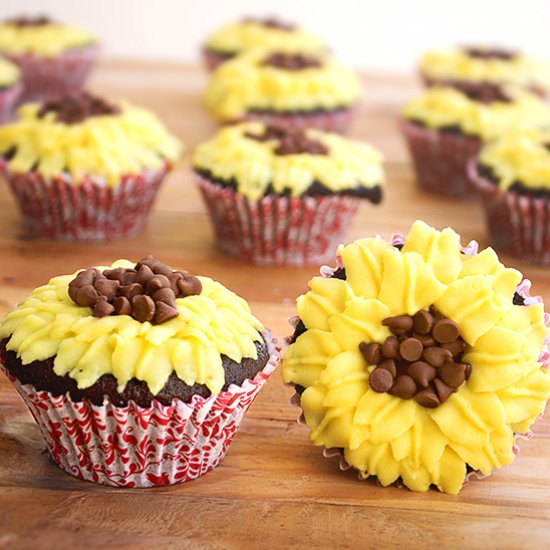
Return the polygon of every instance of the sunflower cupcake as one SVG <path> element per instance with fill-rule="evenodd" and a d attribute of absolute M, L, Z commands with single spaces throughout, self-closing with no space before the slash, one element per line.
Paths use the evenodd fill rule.
<path fill-rule="evenodd" d="M 403 108 L 400 126 L 408 145 L 416 173 L 418 183 L 422 189 L 442 195 L 460 198 L 476 198 L 476 191 L 466 174 L 467 162 L 479 152 L 483 144 L 514 128 L 534 128 L 550 126 L 550 109 L 544 101 L 535 95 L 520 89 L 485 88 L 482 92 L 476 91 L 463 92 L 452 88 L 434 87 L 429 89 L 421 96 L 411 101 Z"/>
<path fill-rule="evenodd" d="M 13 111 L 21 92 L 21 74 L 16 65 L 4 59 L 0 59 L 0 123 L 8 121 L 13 115 Z"/>
<path fill-rule="evenodd" d="M 0 167 L 15 196 L 26 226 L 32 235 L 50 239 L 83 241 L 114 239 L 134 234 L 143 228 L 162 180 L 180 154 L 181 146 L 152 113 L 124 102 L 110 102 L 87 93 L 63 97 L 42 104 L 30 103 L 21 107 L 19 120 L 0 127 Z"/>
<path fill-rule="evenodd" d="M 428 86 L 439 85 L 455 87 L 466 92 L 471 91 L 481 92 L 493 86 L 514 86 L 521 87 L 542 96 L 546 95 L 550 86 L 550 64 L 517 51 L 499 47 L 475 46 L 466 46 L 446 51 L 427 52 L 421 59 L 420 64 L 421 77 Z"/>
<path fill-rule="evenodd" d="M 297 52 L 281 48 L 277 50 L 254 50 L 243 54 L 219 67 L 212 75 L 205 96 L 205 103 L 212 114 L 223 123 L 233 123 L 246 120 L 254 120 L 296 128 L 313 127 L 328 131 L 344 132 L 350 124 L 361 96 L 361 85 L 355 73 L 330 56 Z"/>
<path fill-rule="evenodd" d="M 22 101 L 44 101 L 63 94 L 74 93 L 81 90 L 90 71 L 98 56 L 99 50 L 97 38 L 86 30 L 76 26 L 59 23 L 43 16 L 37 17 L 17 17 L 0 22 L 0 54 L 19 66 L 22 72 L 23 92 Z"/>
<path fill-rule="evenodd" d="M 192 160 L 199 186 L 212 220 L 218 244 L 223 251 L 242 260 L 263 264 L 295 265 L 318 264 L 329 260 L 338 244 L 342 241 L 361 200 L 377 203 L 381 201 L 384 176 L 381 154 L 366 144 L 346 139 L 339 135 L 312 129 L 301 131 L 266 125 L 260 122 L 248 122 L 222 128 L 213 139 L 198 146 Z"/>
<path fill-rule="evenodd" d="M 323 40 L 313 34 L 302 30 L 291 24 L 272 17 L 265 18 L 246 18 L 238 22 L 227 25 L 218 30 L 207 39 L 203 47 L 203 58 L 208 69 L 213 70 L 222 63 L 245 51 L 259 47 L 275 49 L 279 47 L 289 47 L 297 51 L 315 53 L 326 53 L 327 47 Z"/>
<path fill-rule="evenodd" d="M 390 244 L 379 238 L 366 238 L 339 249 L 337 270 L 326 270 L 309 282 L 310 291 L 298 299 L 298 321 L 282 366 L 283 379 L 294 386 L 313 443 L 342 458 L 342 466 L 354 466 L 362 480 L 374 475 L 384 487 L 398 481 L 414 491 L 427 491 L 431 486 L 455 495 L 474 472 L 483 477 L 514 461 L 518 435 L 528 433 L 533 422 L 541 415 L 550 396 L 550 374 L 546 369 L 549 356 L 545 343 L 548 333 L 542 299 L 528 296 L 529 285 L 520 272 L 503 266 L 491 248 L 478 252 L 474 242 L 462 249 L 458 235 L 449 228 L 439 232 L 420 221 L 414 223 L 407 237 L 395 237 Z"/>
<path fill-rule="evenodd" d="M 544 131 L 538 130 L 521 130 L 509 133 L 483 147 L 478 157 L 470 160 L 469 173 L 472 182 L 479 192 L 482 198 L 492 243 L 498 251 L 539 264 L 550 265 L 550 129 Z"/>
<path fill-rule="evenodd" d="M 150 256 L 136 263 L 121 259 L 111 265 L 82 270 L 71 275 L 54 277 L 47 284 L 36 289 L 5 317 L 0 326 L 0 366 L 23 398 L 40 427 L 52 458 L 66 473 L 85 480 L 118 487 L 146 487 L 171 484 L 197 478 L 220 463 L 246 411 L 277 364 L 280 350 L 271 334 L 251 313 L 245 301 L 216 281 L 171 268 Z"/>

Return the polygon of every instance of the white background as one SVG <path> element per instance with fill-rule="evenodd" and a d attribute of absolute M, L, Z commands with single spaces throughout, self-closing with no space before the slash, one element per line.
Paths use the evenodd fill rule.
<path fill-rule="evenodd" d="M 325 37 L 339 55 L 356 67 L 393 72 L 412 71 L 416 60 L 423 50 L 467 42 L 489 42 L 517 48 L 550 57 L 550 0 L 319 0 L 232 0 L 5 0 L 0 0 L 0 18 L 16 15 L 45 13 L 59 20 L 85 25 L 101 37 L 104 45 L 104 55 L 111 58 L 168 60 L 189 63 L 197 62 L 199 45 L 207 34 L 224 23 L 249 15 L 278 15 L 285 19 L 296 22 Z"/>

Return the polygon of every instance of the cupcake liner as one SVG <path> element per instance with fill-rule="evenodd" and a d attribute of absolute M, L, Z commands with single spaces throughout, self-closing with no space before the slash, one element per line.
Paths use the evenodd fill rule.
<path fill-rule="evenodd" d="M 72 402 L 68 396 L 54 396 L 48 392 L 38 391 L 30 385 L 24 385 L 10 375 L 0 362 L 0 368 L 8 377 L 22 397 L 39 426 L 53 460 L 65 472 L 80 479 L 117 487 L 148 487 L 168 485 L 191 480 L 203 475 L 220 463 L 246 412 L 263 385 L 278 365 L 280 349 L 271 333 L 266 330 L 264 334 L 271 357 L 266 367 L 251 380 L 246 380 L 242 386 L 231 385 L 228 390 L 206 399 L 195 395 L 189 404 L 175 399 L 169 407 L 154 400 L 149 408 L 142 408 L 131 401 L 126 407 L 117 407 L 109 403 L 97 407 L 86 400 L 79 403 Z"/>
<path fill-rule="evenodd" d="M 6 88 L 0 89 L 0 123 L 7 122 L 13 118 L 14 114 L 14 109 L 22 90 L 22 85 L 19 82 Z"/>
<path fill-rule="evenodd" d="M 138 174 L 124 175 L 115 187 L 109 187 L 102 181 L 93 177 L 85 177 L 77 185 L 69 174 L 53 177 L 44 177 L 39 172 L 23 173 L 13 173 L 8 170 L 5 162 L 0 166 L 15 197 L 27 228 L 32 235 L 41 238 L 70 241 L 112 240 L 135 234 L 143 228 L 161 183 L 169 168 L 168 163 L 157 169 L 147 169 Z"/>
<path fill-rule="evenodd" d="M 99 55 L 99 45 L 91 45 L 78 49 L 69 50 L 53 57 L 46 57 L 27 53 L 19 54 L 7 54 L 6 58 L 18 65 L 22 73 L 23 92 L 19 103 L 30 101 L 46 101 L 61 95 L 73 93 L 80 91 L 84 84 L 87 76 Z"/>
<path fill-rule="evenodd" d="M 527 195 L 520 195 L 512 191 L 504 191 L 500 189 L 496 185 L 479 174 L 477 170 L 477 156 L 470 160 L 468 167 L 468 174 L 472 183 L 478 189 L 484 207 L 491 243 L 498 251 L 535 263 L 543 265 L 550 265 L 550 199 L 546 197 L 537 198 Z"/>
<path fill-rule="evenodd" d="M 261 264 L 301 266 L 311 264 L 319 264 L 332 258 L 339 243 L 341 243 L 357 209 L 360 199 L 343 195 L 290 197 L 286 196 L 269 195 L 259 200 L 251 200 L 229 188 L 225 188 L 197 175 L 198 184 L 209 212 L 219 246 L 223 252 L 247 262 Z"/>
<path fill-rule="evenodd" d="M 203 61 L 208 71 L 213 71 L 220 65 L 234 56 L 233 54 L 226 54 L 220 53 L 203 47 L 202 54 Z"/>
<path fill-rule="evenodd" d="M 466 172 L 468 161 L 474 156 L 478 154 L 482 145 L 481 141 L 475 138 L 443 132 L 419 126 L 404 119 L 400 121 L 400 128 L 407 142 L 416 173 L 417 182 L 421 188 L 427 191 L 450 197 L 465 199 L 477 199 L 476 189 L 471 183 Z"/>

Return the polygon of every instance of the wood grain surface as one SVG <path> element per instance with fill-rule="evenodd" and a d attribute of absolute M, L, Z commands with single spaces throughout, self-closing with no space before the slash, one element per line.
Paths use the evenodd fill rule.
<path fill-rule="evenodd" d="M 522 449 L 514 463 L 485 480 L 470 482 L 457 497 L 433 492 L 418 494 L 393 487 L 383 489 L 371 481 L 359 482 L 351 471 L 342 472 L 309 442 L 307 429 L 295 422 L 298 412 L 287 403 L 291 395 L 276 372 L 255 402 L 220 467 L 200 479 L 180 486 L 143 490 L 111 489 L 74 479 L 57 468 L 49 458 L 38 429 L 19 397 L 3 376 L 0 382 L 0 548 L 336 548 L 541 548 L 550 546 L 550 418 L 536 423 L 534 440 L 521 442 Z M 123 97 L 153 110 L 187 145 L 187 154 L 161 190 L 147 230 L 137 237 L 113 243 L 79 245 L 30 240 L 25 233 L 7 186 L 0 181 L 0 317 L 48 277 L 123 258 L 137 259 L 149 253 L 176 267 L 213 277 L 247 299 L 256 315 L 281 338 L 289 333 L 287 318 L 294 313 L 294 299 L 305 290 L 307 280 L 317 272 L 316 267 L 287 269 L 248 266 L 219 254 L 214 245 L 208 219 L 189 173 L 189 152 L 216 128 L 201 106 L 201 93 L 207 77 L 199 68 L 106 61 L 95 73 L 90 87 L 109 97 Z M 462 234 L 464 243 L 471 239 L 487 244 L 480 206 L 431 197 L 416 190 L 407 156 L 396 126 L 398 107 L 419 89 L 413 78 L 364 74 L 365 105 L 350 134 L 379 146 L 387 158 L 388 185 L 385 202 L 379 207 L 363 205 L 348 236 L 349 240 L 378 233 L 387 238 L 395 231 L 404 231 L 418 217 L 440 228 L 449 224 Z M 547 270 L 504 258 L 532 278 L 534 290 L 550 301 L 550 280 Z"/>

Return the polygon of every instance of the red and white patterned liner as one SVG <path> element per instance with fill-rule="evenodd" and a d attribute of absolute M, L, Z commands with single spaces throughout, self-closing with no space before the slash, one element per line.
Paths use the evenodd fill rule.
<path fill-rule="evenodd" d="M 423 127 L 403 119 L 400 122 L 400 128 L 407 142 L 415 170 L 418 184 L 424 190 L 449 197 L 465 199 L 477 199 L 476 189 L 471 183 L 467 175 L 467 166 L 470 159 L 478 154 L 482 144 L 480 140 L 476 138 L 452 134 Z"/>
<path fill-rule="evenodd" d="M 544 322 L 547 329 L 547 336 L 544 340 L 539 360 L 543 369 L 550 370 L 550 313 L 544 313 Z M 531 296 L 530 292 L 532 284 L 529 279 L 523 279 L 517 286 L 516 291 L 524 300 L 525 305 L 544 304 L 541 296 Z M 324 458 L 338 461 L 338 466 L 341 471 L 346 471 L 354 467 L 347 462 L 342 449 L 338 448 L 323 448 L 322 453 Z M 289 401 L 290 405 L 299 409 L 300 413 L 297 419 L 298 424 L 307 425 L 301 405 L 301 397 L 293 383 L 287 384 L 294 392 Z M 336 254 L 336 267 L 324 265 L 320 268 L 320 274 L 322 278 L 330 278 L 338 270 L 344 267 L 340 256 Z M 530 428 L 525 434 L 514 433 L 515 441 L 512 448 L 515 455 L 521 451 L 517 440 L 530 440 L 534 435 Z M 463 253 L 469 255 L 477 255 L 479 247 L 478 243 L 472 239 L 467 246 L 462 248 Z M 462 487 L 474 478 L 479 480 L 489 477 L 475 470 L 467 473 Z M 391 246 L 404 245 L 405 239 L 401 233 L 394 233 L 390 241 Z M 299 317 L 294 316 L 289 319 L 289 323 L 294 331 L 299 321 Z M 401 489 L 406 487 L 399 478 L 393 485 Z M 283 339 L 283 343 L 287 346 L 291 343 L 292 335 Z M 357 471 L 357 480 L 364 481 L 371 476 L 363 477 Z M 540 414 L 531 427 L 544 415 Z"/>
<path fill-rule="evenodd" d="M 61 95 L 79 92 L 83 87 L 87 77 L 98 57 L 100 48 L 96 43 L 82 48 L 69 50 L 56 56 L 46 57 L 28 53 L 18 54 L 6 54 L 5 57 L 19 66 L 22 74 L 23 92 L 19 103 L 31 101 L 46 101 Z"/>
<path fill-rule="evenodd" d="M 203 47 L 202 51 L 202 55 L 203 61 L 208 71 L 213 71 L 220 65 L 226 61 L 228 61 L 232 56 L 229 57 L 209 49 Z"/>
<path fill-rule="evenodd" d="M 14 116 L 14 109 L 21 94 L 22 88 L 22 84 L 18 82 L 8 87 L 0 90 L 0 123 L 9 122 Z"/>
<path fill-rule="evenodd" d="M 108 402 L 101 406 L 93 405 L 88 401 L 72 402 L 68 396 L 56 396 L 44 391 L 38 391 L 30 385 L 23 385 L 8 373 L 0 362 L 0 368 L 8 377 L 22 397 L 39 426 L 53 460 L 65 472 L 80 479 L 114 487 L 148 487 L 168 485 L 195 479 L 216 467 L 222 460 L 245 414 L 265 382 L 279 364 L 280 349 L 271 333 L 267 330 L 264 334 L 270 354 L 268 365 L 251 380 L 246 380 L 242 386 L 231 385 L 228 390 L 208 398 L 194 396 L 190 404 L 174 399 L 169 407 L 154 400 L 149 408 L 143 408 L 131 402 L 126 407 L 117 407 Z"/>
<path fill-rule="evenodd" d="M 332 257 L 337 246 L 341 243 L 357 209 L 360 199 L 343 195 L 289 197 L 270 195 L 258 200 L 251 200 L 233 190 L 214 183 L 197 175 L 197 182 L 209 212 L 219 246 L 225 253 L 245 261 L 257 264 L 274 265 L 291 265 L 298 266 L 324 263 Z"/>
<path fill-rule="evenodd" d="M 86 177 L 76 184 L 69 174 L 55 177 L 44 177 L 39 172 L 21 173 L 10 172 L 5 161 L 0 161 L 0 168 L 15 196 L 26 226 L 32 235 L 40 238 L 69 241 L 87 241 L 112 240 L 132 235 L 140 231 L 144 226 L 162 181 L 170 167 L 168 162 L 158 169 L 147 169 L 138 174 L 129 174 L 122 176 L 121 181 L 114 187 L 109 187 L 104 181 L 94 177 Z"/>
<path fill-rule="evenodd" d="M 477 169 L 477 157 L 473 157 L 468 166 L 468 174 L 472 182 L 477 188 L 481 197 L 485 212 L 492 245 L 499 251 L 531 262 L 543 265 L 550 265 L 550 199 L 546 197 L 536 198 L 532 196 L 518 194 L 513 191 L 506 191 L 499 189 L 497 185 L 480 175 Z"/>

